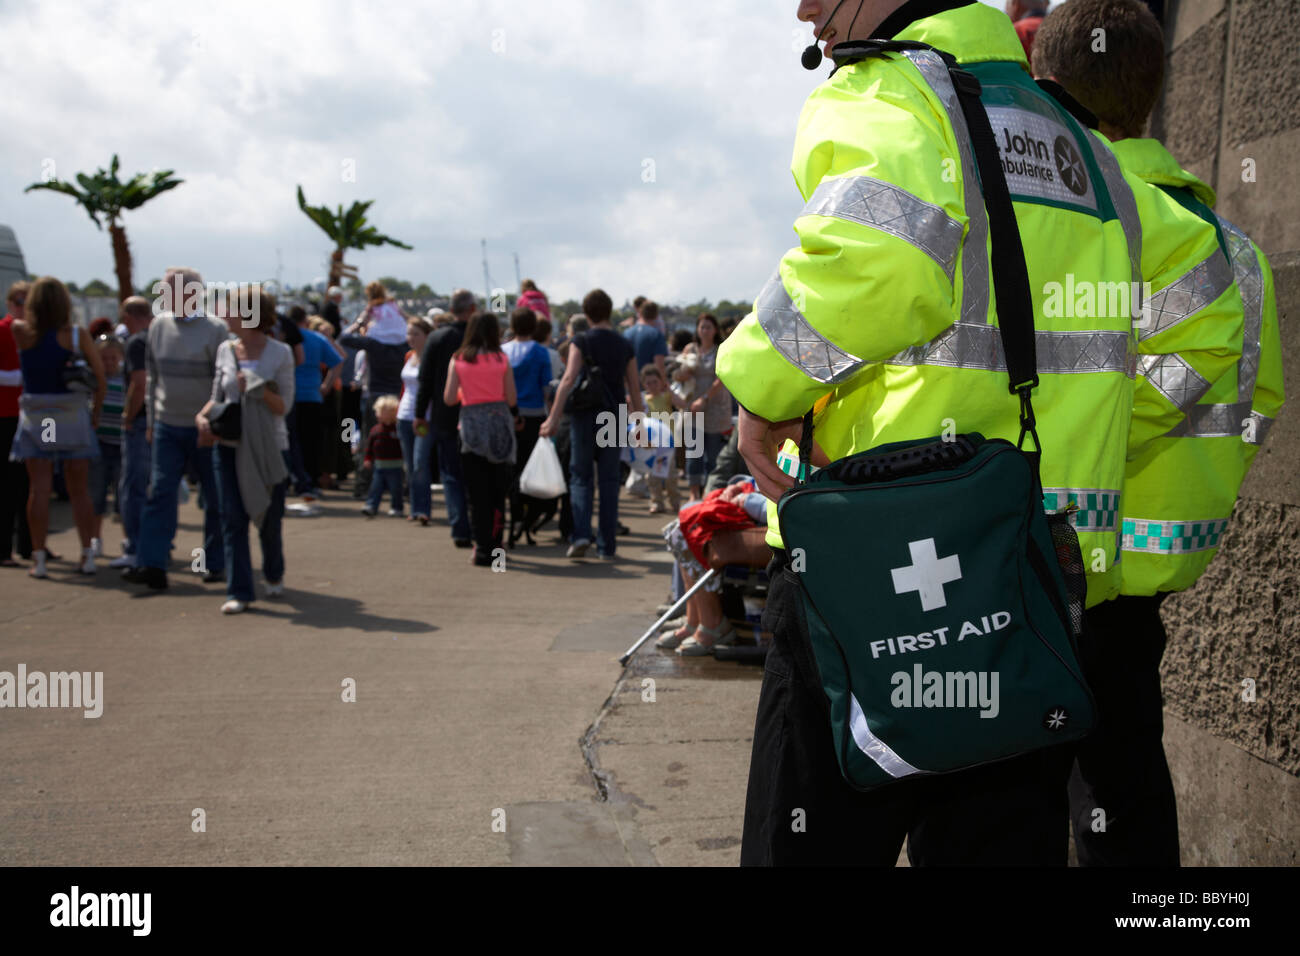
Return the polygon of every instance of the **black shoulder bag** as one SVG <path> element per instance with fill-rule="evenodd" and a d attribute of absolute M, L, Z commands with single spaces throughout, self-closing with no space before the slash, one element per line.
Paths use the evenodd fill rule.
<path fill-rule="evenodd" d="M 599 366 L 595 365 L 587 349 L 586 333 L 581 333 L 573 339 L 573 345 L 579 349 L 584 361 L 583 368 L 568 400 L 566 411 L 573 412 L 600 411 L 612 410 L 615 404 L 611 398 Z"/>

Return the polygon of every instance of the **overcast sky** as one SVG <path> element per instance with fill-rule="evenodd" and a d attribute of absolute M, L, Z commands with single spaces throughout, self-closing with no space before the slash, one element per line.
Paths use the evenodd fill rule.
<path fill-rule="evenodd" d="M 794 18 L 798 0 L 427 0 L 388 3 L 216 0 L 203 4 L 1 1 L 0 222 L 14 227 L 30 272 L 115 285 L 108 232 L 99 233 L 72 199 L 47 192 L 21 193 L 51 165 L 59 179 L 106 165 L 116 151 L 126 172 L 172 167 L 186 183 L 125 216 L 137 285 L 173 264 L 192 264 L 212 281 L 282 278 L 296 285 L 325 275 L 329 241 L 295 206 L 298 183 L 312 204 L 375 200 L 370 217 L 379 229 L 416 247 L 348 253 L 364 279 L 393 274 L 444 292 L 457 285 L 484 290 L 479 239 L 486 238 L 492 283 L 514 289 L 516 252 L 523 272 L 559 301 L 603 285 L 618 302 L 641 292 L 666 302 L 754 297 L 793 237 L 790 226 L 802 203 L 788 171 L 795 124 L 803 100 L 825 73 L 803 71 L 798 57 L 812 30 Z"/>

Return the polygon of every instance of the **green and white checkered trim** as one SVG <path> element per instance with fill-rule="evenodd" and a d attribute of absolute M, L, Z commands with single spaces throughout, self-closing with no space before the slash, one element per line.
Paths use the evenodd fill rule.
<path fill-rule="evenodd" d="M 1137 519 L 1125 518 L 1123 522 L 1122 547 L 1124 551 L 1160 554 L 1181 554 L 1203 551 L 1217 548 L 1221 537 L 1228 523 L 1228 519 L 1213 519 L 1194 521 L 1162 521 L 1151 519 Z"/>
<path fill-rule="evenodd" d="M 788 452 L 783 449 L 778 452 L 777 461 L 778 467 L 787 475 L 803 480 L 803 476 L 801 472 L 798 454 Z M 812 466 L 810 470 L 814 473 L 819 470 L 816 466 Z"/>
<path fill-rule="evenodd" d="M 1048 513 L 1062 511 L 1073 505 L 1077 506 L 1077 511 L 1072 517 L 1071 522 L 1078 532 L 1114 532 L 1119 530 L 1119 491 L 1106 489 L 1077 489 L 1045 488 L 1043 498 L 1044 508 Z"/>

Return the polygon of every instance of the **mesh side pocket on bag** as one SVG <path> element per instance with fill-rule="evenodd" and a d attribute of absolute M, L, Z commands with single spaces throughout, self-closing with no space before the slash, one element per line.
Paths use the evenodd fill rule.
<path fill-rule="evenodd" d="M 1077 533 L 1070 520 L 1071 510 L 1046 514 L 1057 560 L 1065 579 L 1068 601 L 1068 609 L 1073 633 L 1076 639 L 1082 635 L 1087 586 L 1085 570 Z"/>

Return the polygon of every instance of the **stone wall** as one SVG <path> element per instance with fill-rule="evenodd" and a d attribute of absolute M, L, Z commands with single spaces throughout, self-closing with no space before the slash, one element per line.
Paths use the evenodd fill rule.
<path fill-rule="evenodd" d="M 1164 663 L 1167 749 L 1179 794 L 1185 864 L 1295 864 L 1300 837 L 1296 808 L 1300 803 L 1300 517 L 1300 420 L 1297 372 L 1300 368 L 1300 160 L 1300 0 L 1170 0 L 1166 7 L 1167 72 L 1165 93 L 1151 127 L 1186 167 L 1217 189 L 1219 213 L 1248 232 L 1268 256 L 1275 276 L 1289 403 L 1279 416 L 1246 481 L 1218 557 L 1195 588 L 1166 600 L 1163 611 L 1170 636 Z M 1243 700 L 1245 680 L 1254 680 L 1255 701 Z M 1255 758 L 1232 756 L 1231 744 Z"/>

